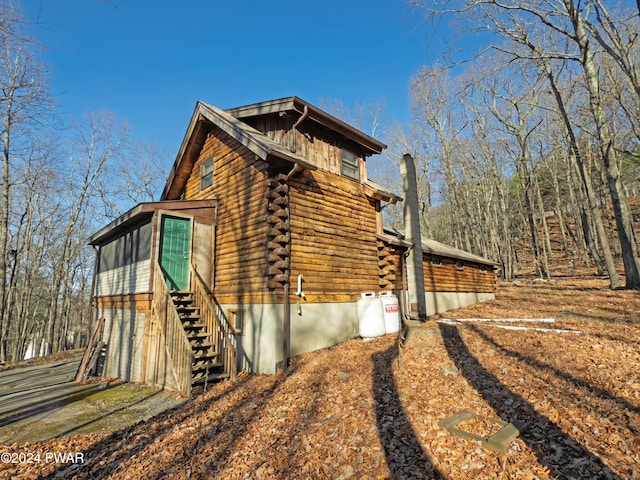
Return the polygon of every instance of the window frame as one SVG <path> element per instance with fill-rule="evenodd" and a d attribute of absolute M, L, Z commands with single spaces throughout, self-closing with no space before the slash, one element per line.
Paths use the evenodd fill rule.
<path fill-rule="evenodd" d="M 234 335 L 244 335 L 245 324 L 246 318 L 246 310 L 238 308 L 232 308 L 228 310 L 228 322 L 231 329 Z M 237 318 L 242 319 L 239 327 L 237 323 Z"/>
<path fill-rule="evenodd" d="M 214 182 L 214 171 L 215 167 L 214 156 L 210 156 L 201 163 L 200 168 L 200 191 L 202 191 L 213 186 Z"/>
<path fill-rule="evenodd" d="M 350 150 L 342 147 L 341 152 L 341 167 L 340 169 L 341 175 L 354 180 L 360 180 L 361 173 L 360 170 L 360 158 L 357 154 Z M 345 171 L 345 164 L 348 168 L 353 170 L 353 175 Z M 351 156 L 354 158 L 347 158 Z"/>

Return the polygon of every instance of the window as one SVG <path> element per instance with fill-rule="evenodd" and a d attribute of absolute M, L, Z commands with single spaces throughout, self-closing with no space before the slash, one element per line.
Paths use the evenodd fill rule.
<path fill-rule="evenodd" d="M 431 260 L 431 264 L 435 266 L 441 266 L 442 264 L 442 259 L 438 257 L 432 257 Z"/>
<path fill-rule="evenodd" d="M 98 273 L 100 273 L 122 267 L 128 266 L 151 258 L 151 250 L 152 228 L 150 220 L 146 220 L 145 223 L 131 229 L 117 238 L 104 245 L 100 246 L 98 262 Z"/>
<path fill-rule="evenodd" d="M 229 311 L 229 321 L 231 325 L 234 335 L 244 335 L 244 324 L 245 310 L 231 309 Z"/>
<path fill-rule="evenodd" d="M 458 260 L 457 262 L 456 260 L 455 266 L 457 270 L 463 270 L 464 268 L 464 263 L 462 261 Z"/>
<path fill-rule="evenodd" d="M 342 149 L 342 165 L 341 169 L 342 175 L 355 179 L 359 179 L 359 168 L 358 157 L 354 153 L 344 149 Z"/>
<path fill-rule="evenodd" d="M 210 157 L 203 162 L 200 167 L 201 181 L 200 186 L 200 190 L 203 190 L 213 185 L 214 158 L 215 157 Z"/>

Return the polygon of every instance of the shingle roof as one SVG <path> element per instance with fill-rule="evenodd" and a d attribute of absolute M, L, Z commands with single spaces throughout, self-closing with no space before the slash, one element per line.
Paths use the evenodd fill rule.
<path fill-rule="evenodd" d="M 494 261 L 473 254 L 463 250 L 452 247 L 434 240 L 422 237 L 422 247 L 423 253 L 462 260 L 464 260 L 475 263 L 493 266 L 500 265 Z M 404 232 L 390 227 L 384 227 L 384 234 L 378 236 L 390 243 L 406 247 L 411 246 L 405 239 Z"/>

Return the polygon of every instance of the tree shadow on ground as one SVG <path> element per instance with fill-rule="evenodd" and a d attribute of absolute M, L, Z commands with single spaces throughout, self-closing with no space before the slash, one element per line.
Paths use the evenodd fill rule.
<path fill-rule="evenodd" d="M 546 363 L 539 361 L 534 358 L 509 349 L 499 344 L 496 340 L 485 333 L 475 326 L 468 326 L 468 328 L 504 355 L 526 364 L 538 370 L 549 372 L 565 382 L 582 390 L 587 394 L 596 396 L 603 400 L 613 402 L 630 413 L 640 415 L 640 407 L 631 403 L 627 399 L 618 397 L 607 390 L 596 386 L 586 380 L 575 377 L 566 372 Z M 609 419 L 614 423 L 620 423 L 621 419 Z M 618 426 L 626 428 L 629 426 L 625 423 Z"/>
<path fill-rule="evenodd" d="M 193 400 L 188 404 L 176 407 L 166 411 L 153 418 L 165 418 L 162 423 L 156 422 L 159 427 L 154 429 L 152 436 L 146 430 L 145 422 L 141 422 L 126 429 L 115 431 L 97 442 L 84 452 L 85 464 L 77 465 L 71 473 L 79 478 L 107 478 L 114 468 L 153 444 L 169 433 L 176 427 L 198 413 L 214 406 L 217 401 L 242 385 L 250 377 L 245 377 L 203 402 L 197 403 Z M 63 477 L 69 465 L 62 465 L 42 479 L 51 479 Z M 158 478 L 163 472 L 146 471 L 146 478 Z M 246 396 L 240 403 L 247 401 Z M 241 407 L 239 405 L 235 405 L 231 408 Z"/>
<path fill-rule="evenodd" d="M 251 442 L 264 419 L 274 414 L 272 400 L 281 388 L 288 388 L 288 381 L 295 373 L 298 366 L 293 366 L 285 375 L 273 376 L 273 381 L 263 387 L 257 387 L 251 384 L 253 376 L 248 374 L 211 397 L 197 399 L 157 416 L 151 424 L 144 422 L 122 431 L 114 432 L 84 451 L 85 465 L 63 466 L 43 478 L 50 479 L 74 475 L 78 478 L 106 478 L 119 469 L 121 474 L 143 471 L 145 479 L 172 478 L 239 478 L 237 458 L 234 454 L 246 442 Z M 297 472 L 293 472 L 291 459 L 298 450 L 300 431 L 315 418 L 317 402 L 323 391 L 322 376 L 332 369 L 328 365 L 325 371 L 317 371 L 318 381 L 307 385 L 307 398 L 312 397 L 303 405 L 296 405 L 280 414 L 287 415 L 278 428 L 270 431 L 270 436 L 250 445 L 250 455 L 242 459 L 241 468 L 248 478 L 298 478 Z"/>
<path fill-rule="evenodd" d="M 532 449 L 540 464 L 549 468 L 552 478 L 593 478 L 622 479 L 608 468 L 598 456 L 570 437 L 548 418 L 538 413 L 532 405 L 521 396 L 511 391 L 483 367 L 470 351 L 461 337 L 457 326 L 440 324 L 444 344 L 450 357 L 463 376 L 504 421 L 519 421 L 528 424 L 527 428 L 519 437 Z"/>
<path fill-rule="evenodd" d="M 392 367 L 398 356 L 399 351 L 397 343 L 390 348 L 384 351 L 373 354 L 373 392 L 376 417 L 379 432 L 388 468 L 393 479 L 439 479 L 443 478 L 441 474 L 430 462 L 421 446 L 416 434 L 404 411 L 393 375 Z"/>
<path fill-rule="evenodd" d="M 45 414 L 76 402 L 79 402 L 103 389 L 99 384 L 85 385 L 78 385 L 67 382 L 34 392 L 23 392 L 16 398 L 2 402 L 0 414 L 4 415 L 0 420 L 0 429 L 12 425 L 12 424 L 41 414 Z M 116 386 L 107 386 L 108 390 Z"/>

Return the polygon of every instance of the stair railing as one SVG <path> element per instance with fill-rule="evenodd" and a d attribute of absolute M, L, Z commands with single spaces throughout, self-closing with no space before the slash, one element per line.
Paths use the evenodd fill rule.
<path fill-rule="evenodd" d="M 211 299 L 212 293 L 194 266 L 192 264 L 190 269 L 191 277 L 191 286 L 194 296 L 195 305 L 200 309 L 200 318 L 207 325 L 207 329 L 213 341 L 216 351 L 224 366 L 224 371 L 230 380 L 235 380 L 237 375 L 237 361 L 235 341 L 236 341 L 231 328 L 224 314 L 217 305 Z"/>
<path fill-rule="evenodd" d="M 159 263 L 155 261 L 153 279 L 153 290 L 151 308 L 151 320 L 148 335 L 148 350 L 149 360 L 145 377 L 147 382 L 191 395 L 191 385 L 193 354 L 187 335 L 167 286 Z"/>

